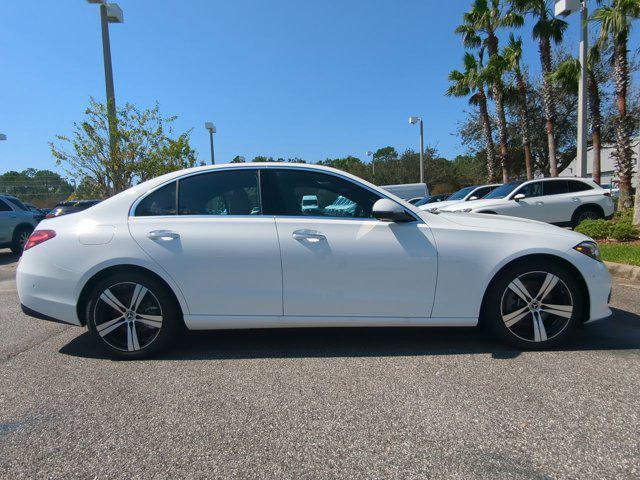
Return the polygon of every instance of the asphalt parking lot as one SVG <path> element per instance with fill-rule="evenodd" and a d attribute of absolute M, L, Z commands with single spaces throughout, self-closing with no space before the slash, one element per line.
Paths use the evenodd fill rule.
<path fill-rule="evenodd" d="M 5 478 L 396 478 L 400 479 L 449 478 L 640 478 L 640 286 L 616 280 L 612 302 L 616 312 L 611 320 L 583 327 L 571 345 L 561 350 L 545 352 L 519 352 L 496 343 L 474 329 L 338 329 L 189 333 L 173 351 L 154 360 L 126 362 L 108 360 L 95 353 L 86 330 L 27 318 L 20 312 L 12 274 L 16 259 L 0 249 L 0 477 Z"/>

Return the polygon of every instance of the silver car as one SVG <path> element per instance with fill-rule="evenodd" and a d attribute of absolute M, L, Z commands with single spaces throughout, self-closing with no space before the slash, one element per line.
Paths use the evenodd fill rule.
<path fill-rule="evenodd" d="M 27 208 L 18 198 L 8 195 L 4 195 L 0 194 L 0 248 L 9 248 L 16 254 L 21 254 L 28 239 L 38 222 L 36 215 Z"/>

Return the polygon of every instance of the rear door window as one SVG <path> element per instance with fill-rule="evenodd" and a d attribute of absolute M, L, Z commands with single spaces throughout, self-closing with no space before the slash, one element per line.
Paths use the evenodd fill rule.
<path fill-rule="evenodd" d="M 12 208 L 4 201 L 0 199 L 0 212 L 3 211 L 12 211 Z"/>
<path fill-rule="evenodd" d="M 563 180 L 552 180 L 544 182 L 544 196 L 551 195 L 556 195 L 563 194 L 567 193 L 567 182 Z"/>
<path fill-rule="evenodd" d="M 569 180 L 568 183 L 568 191 L 571 193 L 590 190 L 593 188 L 591 186 L 584 182 L 573 180 Z"/>
<path fill-rule="evenodd" d="M 151 216 L 176 215 L 176 183 L 175 181 L 163 186 L 150 194 L 141 201 L 138 205 L 135 212 L 135 216 Z"/>

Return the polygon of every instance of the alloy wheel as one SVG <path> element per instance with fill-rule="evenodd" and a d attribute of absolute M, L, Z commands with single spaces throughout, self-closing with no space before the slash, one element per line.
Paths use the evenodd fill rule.
<path fill-rule="evenodd" d="M 98 334 L 106 344 L 116 349 L 129 352 L 141 350 L 150 345 L 157 337 L 162 327 L 163 321 L 163 315 L 160 303 L 152 291 L 140 284 L 131 282 L 123 282 L 112 285 L 101 292 L 93 311 L 93 320 Z"/>
<path fill-rule="evenodd" d="M 18 238 L 18 244 L 21 250 L 23 250 L 31 234 L 32 233 L 26 230 L 24 230 L 19 233 Z"/>
<path fill-rule="evenodd" d="M 562 333 L 570 322 L 573 314 L 574 307 L 572 295 L 566 284 L 557 276 L 548 272 L 538 271 L 533 271 L 519 275 L 509 284 L 502 295 L 501 304 L 501 312 L 502 320 L 509 331 L 518 338 L 530 342 L 542 342 L 550 340 Z"/>
<path fill-rule="evenodd" d="M 582 211 L 578 218 L 578 224 L 586 220 L 594 220 L 599 218 L 598 214 L 595 212 L 591 210 L 587 210 L 583 212 Z"/>

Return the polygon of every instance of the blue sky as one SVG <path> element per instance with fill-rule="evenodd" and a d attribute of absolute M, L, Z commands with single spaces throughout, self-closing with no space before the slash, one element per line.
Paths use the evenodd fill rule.
<path fill-rule="evenodd" d="M 241 154 L 249 159 L 257 155 L 304 158 L 309 161 L 352 154 L 364 158 L 364 151 L 392 144 L 399 150 L 417 148 L 418 130 L 407 123 L 408 115 L 424 116 L 426 143 L 436 146 L 448 158 L 464 151 L 455 135 L 457 121 L 463 119 L 467 101 L 445 98 L 448 71 L 459 65 L 463 52 L 460 39 L 452 33 L 471 0 L 327 0 L 323 1 L 263 0 L 118 0 L 125 13 L 125 24 L 110 26 L 117 101 L 151 107 L 157 99 L 164 114 L 177 114 L 176 131 L 192 129 L 192 143 L 202 160 L 209 160 L 208 134 L 203 125 L 209 119 L 217 125 L 216 156 L 220 163 Z M 0 42 L 0 130 L 9 140 L 0 144 L 0 172 L 31 167 L 56 169 L 47 144 L 58 133 L 70 133 L 73 121 L 81 119 L 90 95 L 102 101 L 105 95 L 98 8 L 83 0 L 45 1 L 3 0 Z M 526 29 L 521 30 L 527 41 L 525 59 L 535 72 L 538 68 L 537 48 Z M 576 17 L 568 33 L 570 48 L 577 45 Z"/>

